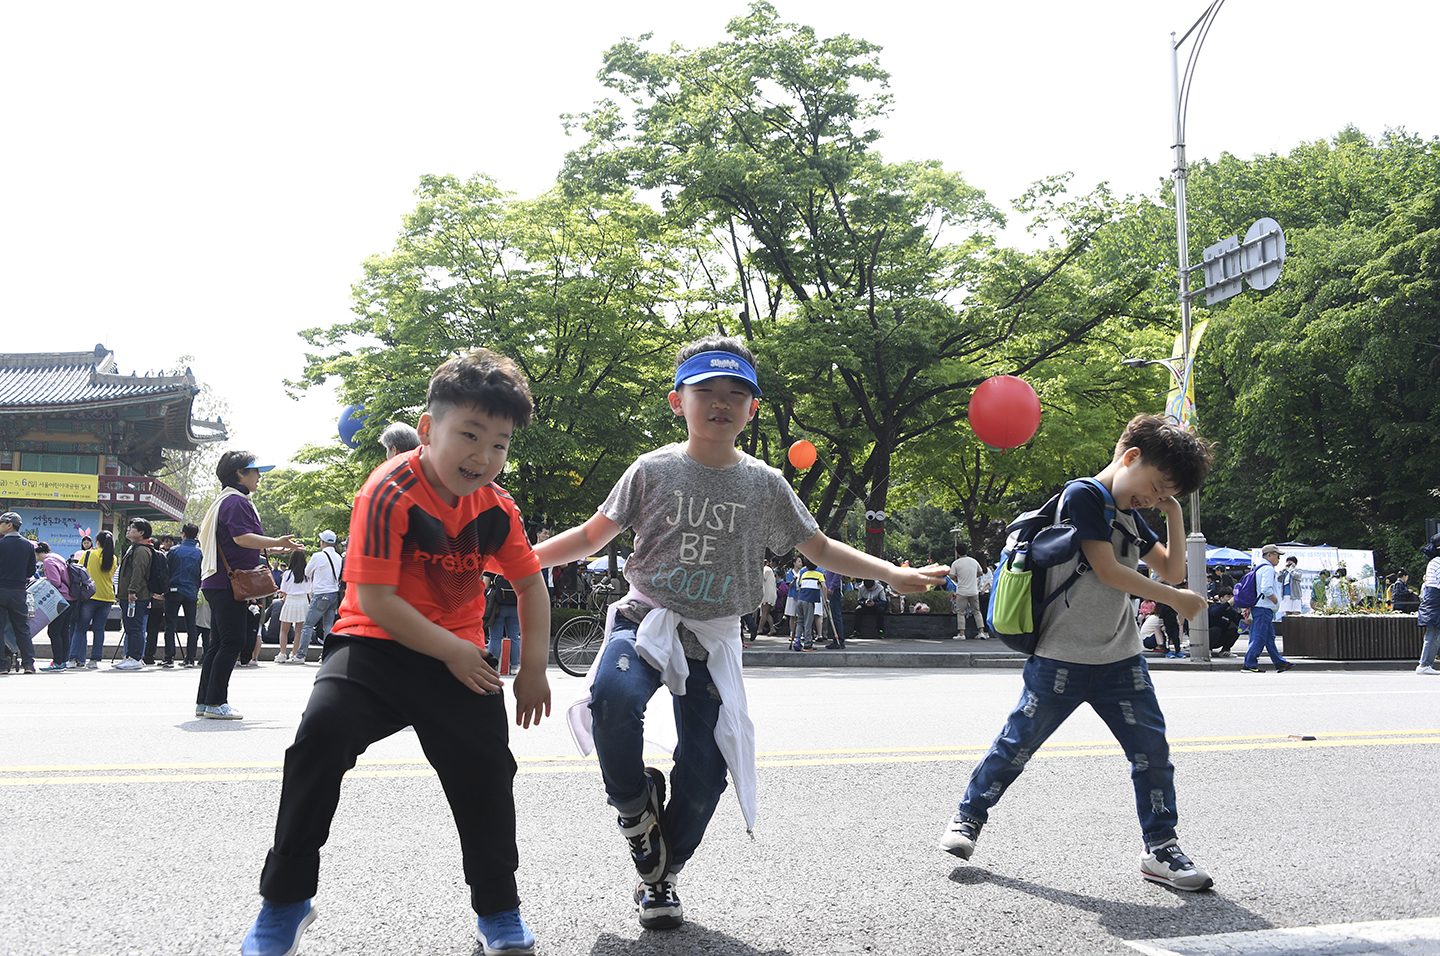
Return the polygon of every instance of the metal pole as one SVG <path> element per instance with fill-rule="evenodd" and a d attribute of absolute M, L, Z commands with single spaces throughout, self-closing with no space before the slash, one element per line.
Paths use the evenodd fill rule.
<path fill-rule="evenodd" d="M 1189 288 L 1188 232 L 1186 197 L 1187 166 L 1181 106 L 1181 94 L 1178 65 L 1178 46 L 1173 32 L 1170 41 L 1172 57 L 1172 107 L 1175 159 L 1173 174 L 1176 208 L 1178 259 L 1177 283 L 1182 322 L 1182 369 L 1190 368 L 1191 328 L 1191 312 Z M 1186 537 L 1187 576 L 1189 588 L 1204 596 L 1207 590 L 1205 555 L 1206 540 L 1201 530 L 1199 490 L 1191 493 L 1190 504 L 1191 533 Z M 1210 657 L 1208 607 L 1190 621 L 1191 658 L 1208 662 Z M 1184 401 L 1184 381 L 1180 382 L 1182 406 Z M 1174 542 L 1167 541 L 1167 547 L 1174 547 Z"/>

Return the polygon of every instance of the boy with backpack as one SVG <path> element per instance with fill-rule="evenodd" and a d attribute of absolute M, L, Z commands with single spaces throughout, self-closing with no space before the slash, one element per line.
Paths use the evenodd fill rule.
<path fill-rule="evenodd" d="M 712 335 L 686 345 L 678 353 L 670 408 L 685 419 L 687 439 L 643 455 L 627 469 L 597 513 L 582 524 L 536 546 L 541 563 L 552 567 L 597 553 L 626 526 L 635 529 L 635 549 L 623 569 L 632 589 L 624 600 L 609 607 L 603 645 L 586 678 L 589 691 L 568 710 L 570 728 L 583 755 L 595 750 L 607 796 L 640 877 L 634 896 L 642 928 L 670 929 L 684 922 L 676 879 L 697 849 L 730 775 L 748 828 L 752 829 L 757 815 L 754 727 L 748 715 L 741 670 L 740 618 L 760 602 L 764 550 L 784 555 L 797 546 L 809 569 L 819 565 L 849 576 L 887 580 L 900 592 L 918 592 L 938 583 L 945 568 L 900 568 L 827 538 L 779 471 L 736 448 L 736 441 L 758 410 L 761 394 L 752 353 L 737 339 Z M 667 803 L 665 773 L 643 765 L 644 717 L 647 703 L 662 685 L 672 691 L 678 738 Z"/>
<path fill-rule="evenodd" d="M 372 472 L 355 499 L 350 529 L 354 546 L 343 571 L 349 585 L 294 741 L 287 752 L 274 841 L 261 874 L 262 909 L 241 945 L 242 956 L 291 956 L 314 916 L 320 858 L 339 799 L 342 778 L 368 746 L 411 725 L 438 777 L 454 816 L 478 937 L 487 956 L 532 954 L 535 938 L 520 916 L 515 874 L 518 864 L 513 780 L 517 767 L 509 746 L 503 685 L 485 649 L 482 568 L 492 563 L 514 582 L 523 634 L 549 634 L 550 600 L 515 501 L 493 481 L 504 467 L 513 434 L 534 416 L 529 384 L 513 360 L 479 347 L 440 365 L 430 379 L 426 410 L 418 421 L 419 447 L 385 461 Z M 527 727 L 549 713 L 550 695 L 545 672 L 548 640 L 526 640 L 521 670 L 513 682 L 516 724 Z"/>
<path fill-rule="evenodd" d="M 1066 512 L 1079 540 L 1080 556 L 1045 572 L 1048 592 L 1070 584 L 1062 599 L 1049 602 L 1038 624 L 1038 641 L 1023 670 L 1024 692 L 999 735 L 974 770 L 957 812 L 940 840 L 940 848 L 968 861 L 991 809 L 1021 773 L 1029 758 L 1081 703 L 1088 703 L 1105 722 L 1129 758 L 1145 852 L 1139 864 L 1143 878 L 1184 891 L 1208 889 L 1214 882 L 1182 852 L 1177 842 L 1174 779 L 1164 721 L 1144 659 L 1129 595 L 1167 603 L 1189 620 L 1206 606 L 1202 595 L 1161 583 L 1185 580 L 1185 532 L 1178 498 L 1199 488 L 1212 464 L 1208 444 L 1165 418 L 1140 414 L 1127 423 L 1110 462 L 1095 478 L 1070 482 L 1064 494 Z M 1159 506 L 1167 522 L 1167 544 L 1160 544 L 1137 510 Z M 1135 570 L 1141 557 L 1163 579 L 1153 580 Z"/>

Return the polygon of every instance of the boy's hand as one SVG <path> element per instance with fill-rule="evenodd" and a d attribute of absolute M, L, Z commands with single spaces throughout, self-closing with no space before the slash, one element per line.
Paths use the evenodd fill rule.
<path fill-rule="evenodd" d="M 533 723 L 538 726 L 543 715 L 550 716 L 551 700 L 550 690 L 543 668 L 522 667 L 514 679 L 513 690 L 516 706 L 516 725 L 527 728 Z"/>
<path fill-rule="evenodd" d="M 1174 597 L 1168 602 L 1180 615 L 1184 620 L 1190 620 L 1198 616 L 1207 606 L 1206 598 L 1195 592 L 1187 589 L 1176 589 Z"/>
<path fill-rule="evenodd" d="M 504 687 L 499 675 L 486 661 L 483 653 L 479 647 L 468 641 L 456 637 L 454 648 L 443 659 L 448 669 L 456 679 L 473 691 L 481 694 L 499 691 Z"/>
<path fill-rule="evenodd" d="M 887 581 L 892 589 L 899 593 L 909 594 L 933 589 L 942 584 L 949 569 L 945 565 L 934 564 L 921 568 L 896 568 Z"/>

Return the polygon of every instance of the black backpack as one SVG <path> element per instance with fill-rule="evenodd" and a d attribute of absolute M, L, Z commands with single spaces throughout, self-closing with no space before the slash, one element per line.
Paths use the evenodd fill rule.
<path fill-rule="evenodd" d="M 153 596 L 164 596 L 169 586 L 169 572 L 168 559 L 165 552 L 150 545 L 151 559 L 147 580 L 147 587 Z"/>
<path fill-rule="evenodd" d="M 1110 492 L 1094 478 L 1083 478 L 1068 482 L 1065 488 L 1038 509 L 1021 514 L 1007 526 L 1008 539 L 993 574 L 987 621 L 988 630 L 1012 649 L 1027 654 L 1033 654 L 1040 638 L 1040 628 L 1044 612 L 1052 602 L 1061 597 L 1091 568 L 1080 550 L 1080 539 L 1066 512 L 1066 495 L 1078 485 L 1088 485 L 1100 491 L 1104 501 L 1104 520 L 1114 529 L 1116 507 Z M 1047 570 L 1073 559 L 1080 552 L 1080 561 L 1071 575 L 1052 592 L 1046 593 Z"/>
<path fill-rule="evenodd" d="M 518 599 L 511 583 L 503 575 L 497 575 L 494 580 L 494 587 L 497 599 L 497 604 L 501 606 L 517 606 Z"/>
<path fill-rule="evenodd" d="M 72 559 L 67 562 L 68 589 L 70 594 L 69 602 L 73 605 L 81 601 L 91 599 L 96 592 L 96 585 L 86 569 L 76 561 Z"/>

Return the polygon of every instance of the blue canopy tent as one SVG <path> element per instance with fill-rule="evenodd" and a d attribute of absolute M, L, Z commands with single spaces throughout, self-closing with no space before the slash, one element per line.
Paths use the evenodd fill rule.
<path fill-rule="evenodd" d="M 1242 565 L 1247 567 L 1252 566 L 1254 562 L 1252 557 L 1249 553 L 1226 547 L 1206 548 L 1206 566 L 1217 565 Z"/>

